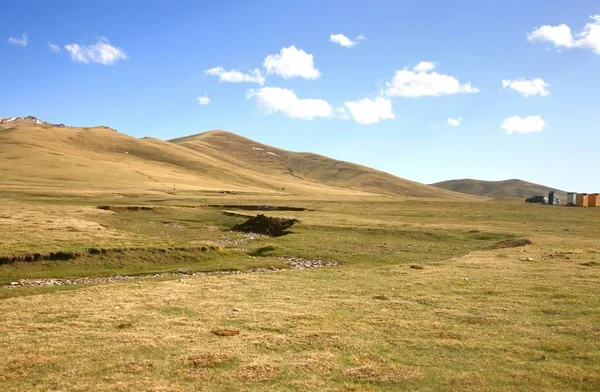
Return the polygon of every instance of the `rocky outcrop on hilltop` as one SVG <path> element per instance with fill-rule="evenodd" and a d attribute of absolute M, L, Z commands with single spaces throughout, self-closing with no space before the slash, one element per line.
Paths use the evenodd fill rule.
<path fill-rule="evenodd" d="M 6 125 L 16 121 L 25 121 L 32 122 L 38 125 L 54 125 L 42 120 L 41 120 L 34 116 L 29 115 L 31 116 L 23 117 L 16 117 L 4 118 L 0 119 L 0 124 L 2 125 Z"/>

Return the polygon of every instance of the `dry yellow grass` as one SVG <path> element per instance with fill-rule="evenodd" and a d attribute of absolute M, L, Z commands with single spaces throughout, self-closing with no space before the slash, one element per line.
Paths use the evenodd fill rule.
<path fill-rule="evenodd" d="M 188 241 L 187 233 L 208 239 L 214 232 L 201 227 L 225 223 L 220 219 L 242 219 L 220 215 L 219 210 L 183 207 L 189 204 L 290 204 L 315 210 L 296 214 L 302 220 L 292 235 L 230 248 L 271 246 L 275 253 L 336 258 L 346 262 L 343 267 L 310 271 L 286 271 L 272 274 L 227 276 L 83 286 L 69 290 L 0 289 L 13 297 L 0 300 L 0 386 L 2 390 L 194 391 L 315 390 L 475 390 L 530 391 L 596 390 L 600 389 L 600 291 L 599 210 L 527 205 L 514 202 L 444 202 L 432 200 L 348 197 L 335 198 L 175 195 L 158 202 L 153 194 L 136 196 L 137 203 L 163 206 L 158 211 L 99 213 L 81 204 L 109 204 L 112 199 L 51 197 L 37 204 L 14 197 L 10 203 L 15 211 L 27 205 L 36 216 L 79 220 L 109 224 L 111 230 L 149 245 L 163 243 L 152 215 L 183 225 L 193 215 L 196 226 L 173 230 L 179 241 Z M 493 250 L 492 243 L 510 235 L 532 239 L 533 246 Z M 83 230 L 75 242 L 88 246 L 102 240 Z M 238 330 L 239 336 L 217 336 L 212 331 L 222 329 Z M 71 238 L 47 239 L 47 246 L 70 243 Z M 3 244 L 16 238 L 3 229 L 0 238 Z"/>
<path fill-rule="evenodd" d="M 31 120 L 19 120 L 0 127 L 0 176 L 3 186 L 36 186 L 87 189 L 91 188 L 123 191 L 141 191 L 206 190 L 276 193 L 278 189 L 286 188 L 286 194 L 331 195 L 366 195 L 377 193 L 392 195 L 469 198 L 448 191 L 409 181 L 365 167 L 311 154 L 300 154 L 272 148 L 224 131 L 215 131 L 170 142 L 151 138 L 137 139 L 105 127 L 85 128 L 68 127 L 62 128 L 36 124 Z"/>

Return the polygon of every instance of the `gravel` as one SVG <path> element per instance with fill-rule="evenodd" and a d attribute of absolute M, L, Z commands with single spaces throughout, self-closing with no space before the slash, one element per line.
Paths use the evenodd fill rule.
<path fill-rule="evenodd" d="M 122 276 L 120 275 L 105 277 L 62 278 L 40 279 L 22 279 L 4 286 L 5 288 L 58 286 L 88 284 L 103 284 L 154 278 L 177 278 L 181 279 L 206 276 L 219 275 L 234 275 L 245 274 L 268 273 L 278 272 L 288 270 L 286 269 L 279 269 L 273 266 L 266 268 L 260 268 L 241 271 L 234 270 L 226 271 L 197 272 L 189 273 L 185 269 L 181 269 L 174 273 L 160 273 L 145 275 Z M 341 266 L 342 264 L 336 261 L 323 259 L 310 259 L 295 257 L 278 257 L 279 260 L 289 265 L 290 269 L 303 270 L 310 270 L 320 268 Z"/>

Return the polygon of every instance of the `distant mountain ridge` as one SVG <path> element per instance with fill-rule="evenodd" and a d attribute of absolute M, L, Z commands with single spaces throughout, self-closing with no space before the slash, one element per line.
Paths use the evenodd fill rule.
<path fill-rule="evenodd" d="M 494 198 L 512 198 L 510 197 L 525 198 L 537 195 L 548 195 L 549 191 L 554 191 L 558 193 L 559 197 L 566 198 L 567 192 L 565 191 L 517 179 L 512 179 L 501 181 L 491 181 L 468 179 L 459 179 L 455 180 L 451 180 L 430 184 L 431 185 L 439 188 L 472 195 Z"/>

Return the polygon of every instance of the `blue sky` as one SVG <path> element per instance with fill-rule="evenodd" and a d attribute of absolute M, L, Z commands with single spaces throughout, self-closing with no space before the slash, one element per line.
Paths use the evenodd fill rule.
<path fill-rule="evenodd" d="M 369 166 L 424 183 L 456 178 L 500 179 L 519 178 L 573 191 L 600 192 L 600 16 L 600 3 L 595 0 L 511 0 L 275 1 L 15 1 L 0 4 L 0 117 L 33 115 L 48 121 L 80 126 L 107 125 L 133 136 L 168 139 L 215 129 L 225 129 L 273 146 L 298 151 L 309 151 Z"/>

